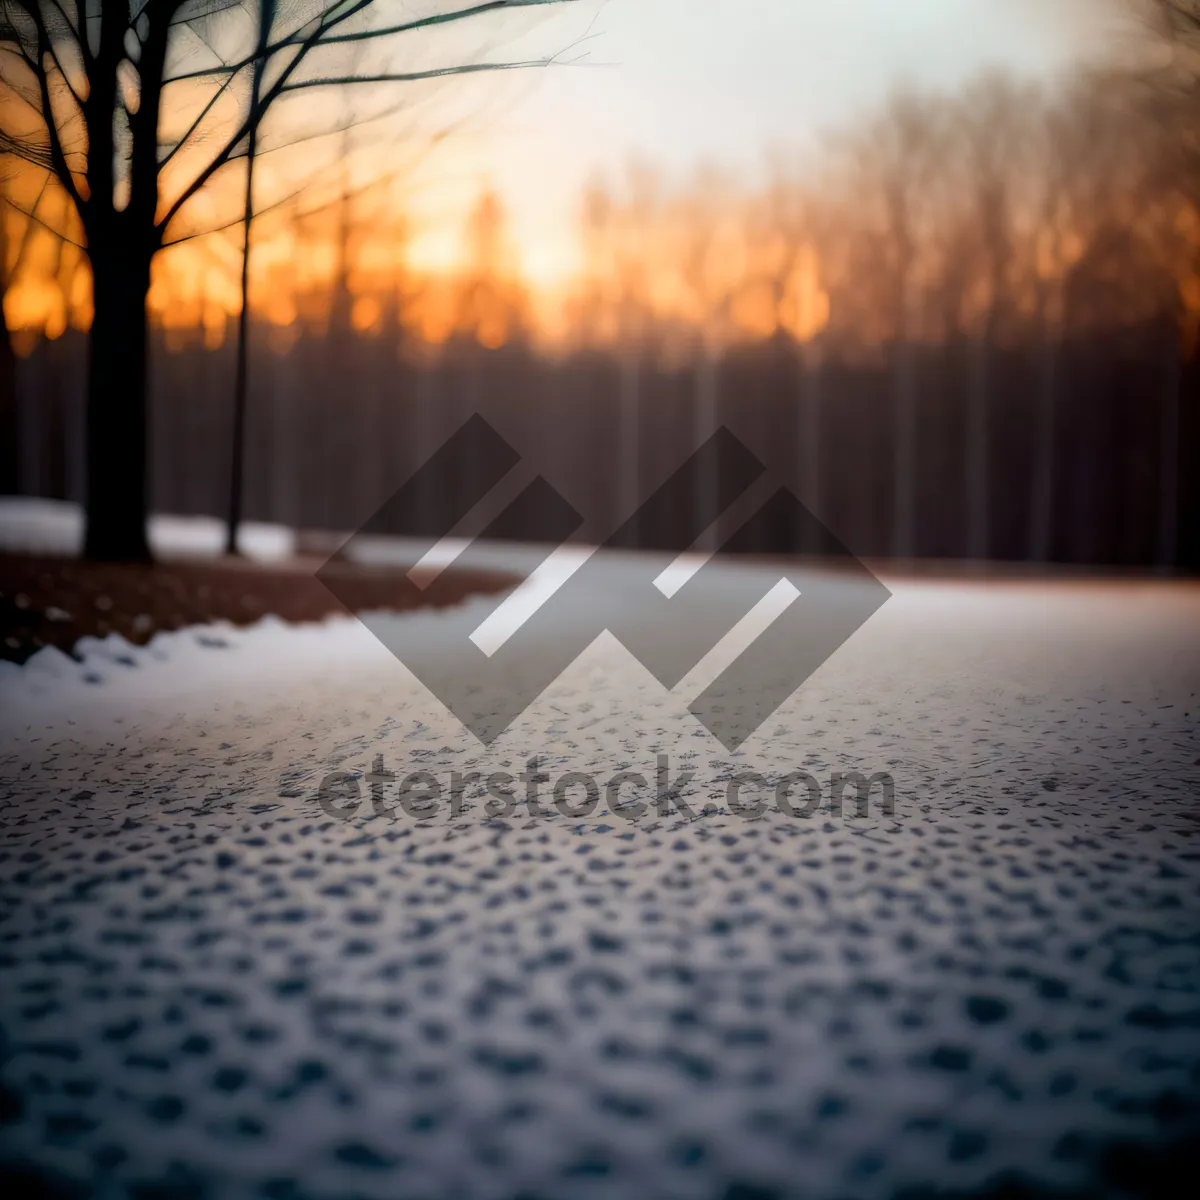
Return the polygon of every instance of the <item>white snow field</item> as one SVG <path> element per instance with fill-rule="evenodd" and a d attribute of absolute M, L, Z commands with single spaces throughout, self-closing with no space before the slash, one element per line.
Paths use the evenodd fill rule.
<path fill-rule="evenodd" d="M 0 496 L 0 549 L 33 553 L 77 554 L 83 545 L 83 515 L 79 506 L 69 502 L 38 498 Z M 156 514 L 149 519 L 148 536 L 152 549 L 158 554 L 212 556 L 222 552 L 225 535 L 224 523 L 213 517 Z M 283 526 L 257 522 L 244 522 L 240 532 L 240 546 L 248 557 L 267 561 L 285 559 L 295 552 L 295 534 Z"/>
<path fill-rule="evenodd" d="M 893 597 L 735 753 L 727 753 L 687 711 L 687 688 L 668 693 L 612 638 L 604 634 L 490 747 L 468 734 L 358 621 L 183 630 L 137 650 L 111 640 L 80 647 L 81 662 L 45 651 L 0 678 L 0 970 L 0 1179 L 57 1194 L 243 1197 L 888 1197 L 902 1194 L 1147 1195 L 1198 1129 L 1200 1094 L 1200 589 L 1184 582 L 940 583 L 892 580 Z M 728 778 L 749 769 L 773 780 L 801 767 L 825 784 L 832 770 L 891 773 L 895 811 L 829 813 L 736 815 L 727 803 Z M 536 755 L 545 774 L 590 773 L 602 789 L 598 808 L 582 819 L 526 807 L 489 818 L 478 784 L 452 812 L 451 772 L 518 772 Z M 328 772 L 368 773 L 377 754 L 395 775 L 431 771 L 446 792 L 433 810 L 399 808 L 393 781 L 377 815 L 366 782 L 352 818 L 332 819 L 317 802 Z M 654 778 L 657 754 L 666 754 L 689 814 L 610 812 L 602 786 L 622 769 Z M 391 617 L 436 647 L 463 611 Z M 467 602 L 482 623 L 494 596 Z M 624 566 L 611 556 L 614 596 Z"/>

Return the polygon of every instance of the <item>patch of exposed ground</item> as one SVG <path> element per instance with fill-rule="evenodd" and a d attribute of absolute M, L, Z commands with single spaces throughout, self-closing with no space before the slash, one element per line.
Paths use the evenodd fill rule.
<path fill-rule="evenodd" d="M 117 633 L 135 645 L 146 644 L 156 633 L 217 620 L 245 626 L 271 614 L 289 622 L 318 621 L 328 616 L 371 609 L 399 611 L 413 607 L 412 589 L 397 586 L 405 568 L 336 563 L 329 569 L 337 574 L 340 600 L 314 575 L 322 562 L 314 558 L 267 564 L 232 558 L 213 560 L 171 560 L 150 564 L 99 564 L 70 557 L 0 553 L 0 659 L 22 663 L 43 646 L 52 645 L 69 652 L 81 637 Z M 496 571 L 448 568 L 422 591 L 420 607 L 443 608 L 469 596 L 505 591 L 520 581 L 517 576 Z"/>

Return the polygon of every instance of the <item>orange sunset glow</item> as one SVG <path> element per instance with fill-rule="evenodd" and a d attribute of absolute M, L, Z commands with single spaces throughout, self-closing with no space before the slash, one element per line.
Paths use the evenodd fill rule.
<path fill-rule="evenodd" d="M 285 107 L 256 163 L 251 312 L 281 348 L 334 322 L 365 336 L 394 336 L 436 345 L 461 335 L 493 349 L 518 337 L 548 349 L 638 341 L 681 352 L 773 337 L 872 347 L 902 336 L 932 343 L 985 325 L 1000 338 L 1066 318 L 1071 280 L 1097 272 L 1114 280 L 1098 310 L 1075 307 L 1073 321 L 1129 322 L 1166 302 L 1190 338 L 1200 310 L 1200 223 L 1192 193 L 1151 165 L 1156 141 L 1103 84 L 1077 72 L 1106 29 L 1067 4 L 1052 18 L 1024 3 L 988 3 L 972 22 L 939 0 L 917 6 L 940 37 L 906 43 L 913 26 L 900 22 L 891 48 L 816 13 L 775 4 L 726 29 L 729 45 L 677 17 L 675 0 L 639 7 L 619 1 L 546 10 L 504 27 L 503 58 L 585 40 L 589 54 L 618 72 L 567 68 L 348 97 L 302 95 Z M 24 163 L 5 174 L 4 315 L 18 353 L 91 323 L 90 281 L 77 222 L 64 193 L 37 168 Z M 168 344 L 223 345 L 241 308 L 242 224 L 236 219 L 245 166 L 232 161 L 186 202 L 153 264 L 148 310 Z M 823 119 L 821 93 L 799 85 L 771 107 L 755 92 L 753 62 L 737 58 L 742 41 L 760 53 L 774 34 L 804 48 L 811 73 L 836 32 L 847 52 L 829 65 L 828 92 L 849 115 Z M 173 89 L 163 137 L 195 124 L 220 131 L 236 119 L 235 98 L 186 81 Z M 495 46 L 466 25 L 406 44 L 406 65 L 419 67 L 495 54 Z M 735 107 L 713 107 L 696 119 L 693 83 L 700 76 L 741 88 L 764 135 L 749 162 Z M 160 209 L 168 209 L 207 143 L 201 136 L 163 166 Z M 909 53 L 929 83 L 895 85 Z M 885 30 L 894 9 L 873 0 L 862 11 Z M 1117 268 L 1110 230 L 1129 229 Z M 1135 182 L 1153 172 L 1152 199 Z M 873 76 L 864 65 L 891 54 Z M 291 144 L 310 125 L 320 133 Z"/>
<path fill-rule="evenodd" d="M 605 241 L 649 233 L 602 227 L 604 201 L 594 192 L 575 245 L 538 278 L 525 267 L 529 252 L 514 240 L 502 202 L 494 191 L 482 189 L 457 225 L 414 222 L 405 212 L 402 188 L 384 183 L 310 206 L 299 204 L 262 215 L 256 222 L 251 291 L 255 317 L 275 328 L 277 344 L 327 324 L 336 303 L 344 303 L 350 327 L 362 334 L 379 334 L 388 321 L 397 322 L 428 343 L 438 344 L 457 333 L 468 333 L 488 348 L 501 345 L 519 329 L 547 347 L 568 341 L 585 313 L 591 339 L 607 343 L 628 334 L 618 310 L 630 302 L 655 322 L 700 327 L 721 340 L 757 339 L 781 330 L 804 342 L 819 333 L 829 318 L 829 300 L 821 285 L 819 257 L 810 243 L 791 246 L 779 231 L 761 237 L 741 225 L 733 208 L 720 216 L 708 242 L 708 227 L 686 202 L 654 216 L 662 237 L 661 253 L 642 256 L 636 287 L 627 269 L 604 270 Z M 4 299 L 6 319 L 20 350 L 28 352 L 39 336 L 55 339 L 69 327 L 84 330 L 91 322 L 90 276 L 85 256 L 74 242 L 57 237 L 49 229 L 67 218 L 61 197 L 41 198 L 40 208 L 48 218 L 56 202 L 62 210 L 44 225 L 11 208 L 5 214 L 10 284 Z M 167 246 L 154 262 L 149 304 L 153 320 L 173 342 L 199 335 L 209 347 L 220 346 L 240 308 L 241 231 L 237 227 Z"/>

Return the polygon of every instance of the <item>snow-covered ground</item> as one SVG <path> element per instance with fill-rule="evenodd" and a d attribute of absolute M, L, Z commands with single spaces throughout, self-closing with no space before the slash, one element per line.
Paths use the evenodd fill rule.
<path fill-rule="evenodd" d="M 489 748 L 464 731 L 358 621 L 178 631 L 139 649 L 96 642 L 76 661 L 44 652 L 0 678 L 3 1031 L 0 1160 L 119 1195 L 132 1184 L 196 1185 L 214 1196 L 892 1196 L 899 1188 L 975 1189 L 1003 1174 L 1095 1195 L 1113 1145 L 1169 1146 L 1196 1132 L 1200 1091 L 1200 738 L 1200 590 L 1177 583 L 942 583 L 887 580 L 895 595 L 735 754 L 726 753 L 687 712 L 688 689 L 666 692 L 614 639 L 603 635 Z M 394 805 L 375 815 L 367 787 L 353 819 L 332 820 L 317 803 L 329 772 L 428 771 L 448 790 L 453 772 L 518 772 L 536 755 L 545 774 L 641 772 L 652 782 L 660 753 L 695 816 L 560 815 L 488 817 L 477 785 L 420 820 Z M 726 804 L 729 776 L 751 770 L 771 780 L 802 767 L 822 782 L 834 771 L 888 772 L 895 781 L 894 813 L 736 816 Z M 463 611 L 392 617 L 432 647 Z M 482 621 L 498 601 L 480 597 L 464 610 Z M 619 593 L 624 560 L 614 554 L 606 578 Z M 1152 1174 L 1134 1157 L 1134 1193 Z"/>
<path fill-rule="evenodd" d="M 70 502 L 38 498 L 0 496 L 0 549 L 32 553 L 77 554 L 83 545 L 83 517 L 80 507 Z M 152 549 L 158 554 L 213 556 L 223 551 L 225 524 L 214 517 L 156 514 L 149 519 L 148 536 Z M 285 559 L 295 552 L 296 539 L 293 531 L 282 526 L 256 522 L 245 522 L 240 532 L 240 545 L 246 556 L 267 561 Z"/>

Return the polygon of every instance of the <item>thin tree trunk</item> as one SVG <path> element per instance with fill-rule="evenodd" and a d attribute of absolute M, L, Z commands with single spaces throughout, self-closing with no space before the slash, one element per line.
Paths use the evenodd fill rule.
<path fill-rule="evenodd" d="M 148 561 L 150 557 L 146 533 L 147 507 L 147 326 L 146 298 L 150 279 L 150 255 L 116 241 L 92 252 L 94 315 L 89 340 L 87 403 L 87 498 L 86 557 L 102 561 Z"/>
<path fill-rule="evenodd" d="M 893 472 L 893 501 L 892 558 L 906 560 L 913 556 L 915 469 L 915 386 L 912 344 L 905 334 L 894 346 L 895 430 Z"/>
<path fill-rule="evenodd" d="M 718 417 L 717 376 L 714 352 L 705 344 L 700 349 L 695 368 L 694 422 L 696 447 L 702 445 L 716 432 Z M 702 552 L 715 550 L 716 542 L 707 519 L 712 511 L 717 488 L 717 480 L 712 470 L 701 470 L 697 479 L 698 494 L 694 501 L 694 507 L 705 527 L 696 540 L 696 548 Z"/>
<path fill-rule="evenodd" d="M 990 320 L 973 348 L 968 407 L 966 472 L 967 510 L 967 556 L 977 562 L 985 561 L 989 553 L 989 419 Z"/>
<path fill-rule="evenodd" d="M 1158 565 L 1161 570 L 1168 571 L 1177 565 L 1178 551 L 1178 514 L 1179 434 L 1181 367 L 1177 330 L 1172 323 L 1169 332 L 1160 431 L 1159 476 L 1160 483 L 1159 512 Z"/>
<path fill-rule="evenodd" d="M 618 431 L 617 494 L 617 525 L 626 521 L 636 514 L 640 498 L 638 494 L 640 453 L 639 434 L 640 392 L 640 360 L 636 348 L 621 347 L 619 369 Z M 638 546 L 640 533 L 635 524 L 630 533 L 631 545 Z"/>
<path fill-rule="evenodd" d="M 0 495 L 17 493 L 19 484 L 19 465 L 17 449 L 19 442 L 18 406 L 15 353 L 3 308 L 4 291 L 0 290 Z M 6 256 L 7 250 L 5 239 L 0 235 L 0 255 Z M 7 213 L 0 207 L 0 228 Z M 0 271 L 4 260 L 0 259 Z"/>
<path fill-rule="evenodd" d="M 1053 334 L 1048 331 L 1044 335 L 1040 356 L 1038 416 L 1035 437 L 1035 461 L 1032 496 L 1029 557 L 1032 562 L 1046 562 L 1050 558 L 1053 511 L 1057 384 L 1058 370 L 1058 346 Z"/>
<path fill-rule="evenodd" d="M 441 443 L 443 429 L 439 421 L 439 398 L 438 377 L 441 355 L 441 350 L 421 360 L 417 368 L 416 390 L 417 394 L 417 464 L 423 464 L 435 453 Z M 433 488 L 427 485 L 418 489 L 416 512 L 402 514 L 407 523 L 404 527 L 390 532 L 412 537 L 426 538 L 437 527 L 438 519 Z M 411 470 L 416 466 L 410 461 L 407 465 Z"/>
<path fill-rule="evenodd" d="M 241 307 L 238 324 L 231 446 L 231 465 L 225 553 L 239 555 L 239 527 L 243 516 L 244 484 L 245 433 L 248 392 L 248 363 L 250 311 L 249 287 L 253 216 L 253 187 L 259 122 L 252 121 L 248 132 L 246 185 L 244 199 L 244 220 L 245 236 L 241 272 Z M 255 64 L 252 78 L 250 111 L 254 112 L 258 107 L 263 60 L 259 59 Z"/>
<path fill-rule="evenodd" d="M 21 268 L 29 246 L 34 223 L 27 220 L 11 272 L 8 268 L 9 247 L 7 201 L 0 195 L 0 307 L 0 494 L 18 494 L 22 484 L 21 455 L 19 449 L 22 437 L 21 404 L 18 388 L 16 355 L 3 304 L 4 297 Z"/>
<path fill-rule="evenodd" d="M 359 470 L 353 448 L 353 433 L 346 415 L 356 395 L 354 382 L 358 365 L 352 322 L 353 297 L 350 288 L 351 191 L 348 170 L 351 135 L 348 127 L 342 130 L 340 141 L 340 195 L 337 207 L 336 243 L 336 270 L 331 289 L 331 306 L 324 346 L 323 374 L 328 383 L 320 417 L 328 450 L 321 457 L 322 494 L 324 498 L 323 527 L 328 531 L 343 531 L 353 526 L 347 514 L 352 502 L 344 483 Z"/>
<path fill-rule="evenodd" d="M 803 482 L 809 509 L 817 521 L 822 521 L 823 480 L 822 475 L 822 360 L 818 350 L 801 346 L 799 350 L 799 367 L 801 378 L 803 401 Z M 812 554 L 820 554 L 823 548 L 814 528 L 810 526 L 810 544 L 801 548 Z"/>

